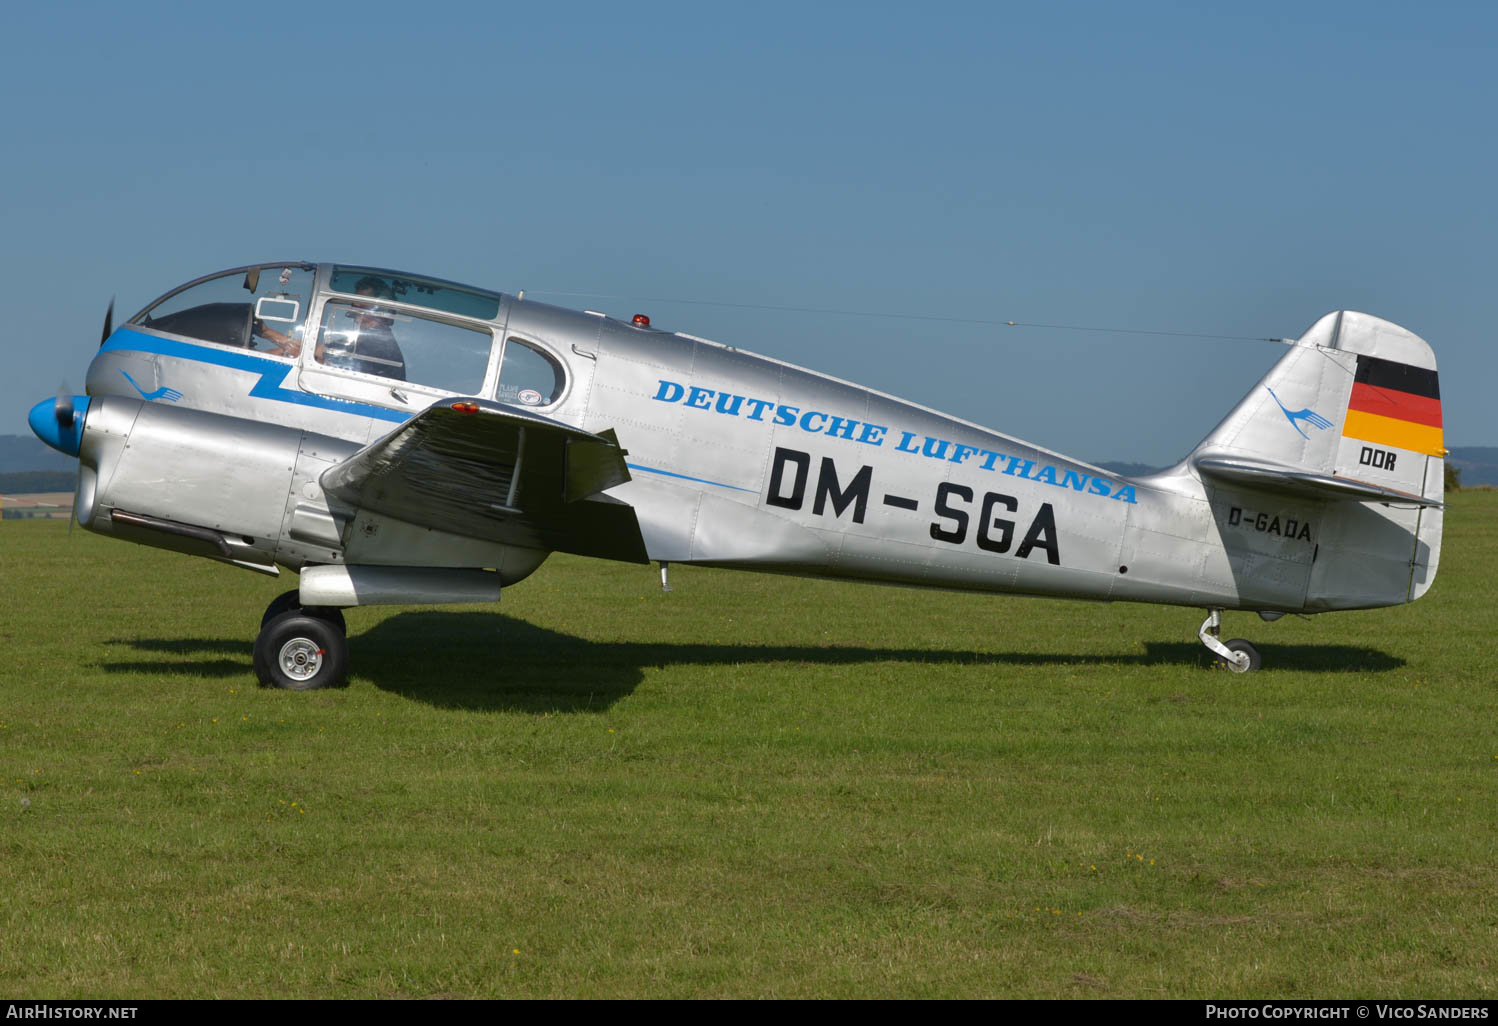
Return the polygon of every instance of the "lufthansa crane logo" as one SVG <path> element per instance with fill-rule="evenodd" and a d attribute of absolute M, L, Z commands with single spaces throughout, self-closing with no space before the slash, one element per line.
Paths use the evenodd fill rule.
<path fill-rule="evenodd" d="M 163 398 L 174 403 L 183 398 L 183 393 L 177 390 L 165 387 L 161 387 L 149 392 L 145 391 L 125 370 L 120 371 L 131 385 L 145 400 L 150 401 Z"/>
<path fill-rule="evenodd" d="M 1298 421 L 1305 421 L 1319 430 L 1323 430 L 1331 426 L 1331 421 L 1308 408 L 1292 412 L 1281 402 L 1271 388 L 1265 388 L 1275 400 L 1291 424 L 1303 438 L 1309 439 L 1309 435 L 1300 427 Z"/>

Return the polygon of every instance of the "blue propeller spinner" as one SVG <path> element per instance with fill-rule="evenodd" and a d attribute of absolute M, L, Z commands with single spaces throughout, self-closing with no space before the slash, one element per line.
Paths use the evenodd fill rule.
<path fill-rule="evenodd" d="M 32 430 L 40 439 L 53 448 L 74 457 L 79 455 L 84 420 L 90 401 L 87 396 L 76 396 L 63 392 L 53 399 L 48 399 L 36 404 L 29 412 L 28 423 Z"/>
<path fill-rule="evenodd" d="M 80 452 L 83 424 L 90 402 L 88 396 L 74 396 L 64 384 L 54 399 L 44 400 L 33 407 L 28 414 L 28 423 L 34 433 L 49 446 L 75 458 Z M 106 314 L 101 339 L 101 347 L 111 334 L 115 299 L 111 298 Z"/>

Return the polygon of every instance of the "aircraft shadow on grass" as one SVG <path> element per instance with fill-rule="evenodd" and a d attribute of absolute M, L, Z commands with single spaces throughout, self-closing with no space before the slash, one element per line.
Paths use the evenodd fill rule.
<path fill-rule="evenodd" d="M 1197 644 L 1146 642 L 1141 653 L 1120 654 L 941 651 L 887 647 L 625 642 L 598 642 L 544 628 L 502 614 L 418 611 L 391 616 L 363 634 L 350 672 L 382 689 L 439 707 L 552 713 L 605 709 L 632 692 L 644 677 L 644 667 L 686 665 L 704 667 L 778 663 L 838 666 L 884 662 L 1010 666 L 1120 665 L 1125 666 L 1204 666 L 1208 660 Z M 249 672 L 249 652 L 243 640 L 237 639 L 113 639 L 109 644 L 183 657 L 180 661 L 109 661 L 98 664 L 107 671 L 159 673 L 206 677 L 232 677 Z M 1277 669 L 1330 673 L 1386 672 L 1405 665 L 1404 660 L 1364 646 L 1266 645 Z"/>

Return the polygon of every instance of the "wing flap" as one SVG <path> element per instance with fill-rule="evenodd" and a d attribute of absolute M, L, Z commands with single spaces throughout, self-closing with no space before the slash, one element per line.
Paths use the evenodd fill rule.
<path fill-rule="evenodd" d="M 484 400 L 462 399 L 471 412 L 454 409 L 455 401 L 441 401 L 322 474 L 321 483 L 328 494 L 349 505 L 434 529 L 511 545 L 644 563 L 648 561 L 633 507 L 600 493 L 631 478 L 613 431 L 597 435 L 523 410 Z"/>

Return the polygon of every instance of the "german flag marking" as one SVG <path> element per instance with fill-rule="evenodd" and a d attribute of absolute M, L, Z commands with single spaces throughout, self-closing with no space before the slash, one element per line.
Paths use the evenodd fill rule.
<path fill-rule="evenodd" d="M 1353 385 L 1343 426 L 1343 436 L 1394 448 L 1440 456 L 1444 454 L 1441 407 L 1437 371 L 1365 355 L 1359 355 Z"/>
<path fill-rule="evenodd" d="M 1437 456 L 1444 454 L 1442 429 L 1409 421 L 1376 415 L 1349 409 L 1344 420 L 1343 436 L 1385 446 Z"/>
<path fill-rule="evenodd" d="M 1358 355 L 1355 376 L 1356 383 L 1403 392 L 1432 399 L 1439 400 L 1438 378 L 1437 371 L 1365 355 Z"/>
<path fill-rule="evenodd" d="M 1355 383 L 1350 398 L 1348 409 L 1380 416 L 1409 421 L 1433 427 L 1443 427 L 1440 400 L 1391 389 Z"/>

